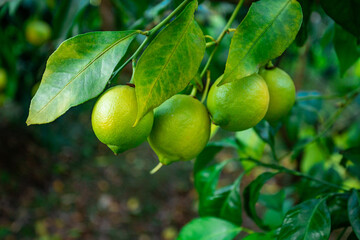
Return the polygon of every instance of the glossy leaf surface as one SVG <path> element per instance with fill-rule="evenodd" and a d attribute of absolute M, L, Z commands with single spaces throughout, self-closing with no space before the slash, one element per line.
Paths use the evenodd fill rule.
<path fill-rule="evenodd" d="M 194 19 L 194 13 L 197 6 L 197 1 L 192 1 L 177 18 L 162 30 L 144 51 L 137 64 L 134 76 L 134 82 L 136 86 L 135 90 L 138 104 L 138 113 L 136 123 L 149 111 L 160 105 L 166 100 L 186 87 L 196 74 L 205 52 L 205 40 L 202 31 Z"/>
<path fill-rule="evenodd" d="M 126 31 L 124 32 L 95 32 L 79 35 L 69 39 L 62 43 L 56 51 L 52 54 L 48 60 L 44 74 L 39 88 L 31 102 L 27 124 L 39 124 L 51 122 L 66 112 L 69 108 L 80 104 L 100 94 L 104 89 L 113 71 L 120 59 L 124 56 L 129 45 L 138 33 L 134 31 Z"/>
<path fill-rule="evenodd" d="M 223 79 L 219 85 L 237 80 L 257 72 L 260 66 L 265 64 L 270 60 L 280 56 L 294 40 L 300 28 L 302 21 L 302 12 L 300 4 L 295 0 L 263 0 L 253 3 L 248 13 L 237 29 L 232 39 Z"/>
<path fill-rule="evenodd" d="M 353 190 L 348 202 L 348 213 L 350 222 L 354 232 L 359 239 L 360 239 L 360 195 L 359 191 L 357 191 Z"/>
<path fill-rule="evenodd" d="M 311 240 L 315 239 L 320 240 L 328 240 L 330 236 L 331 224 L 330 218 L 330 214 L 328 208 L 326 204 L 326 199 L 311 199 L 300 204 L 292 208 L 286 215 L 281 228 L 279 235 L 278 240 Z"/>

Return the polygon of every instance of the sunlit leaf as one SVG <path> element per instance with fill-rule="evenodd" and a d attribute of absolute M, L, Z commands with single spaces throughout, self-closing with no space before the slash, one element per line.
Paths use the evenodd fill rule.
<path fill-rule="evenodd" d="M 51 122 L 66 112 L 69 108 L 80 104 L 100 94 L 104 89 L 115 67 L 123 56 L 124 56 L 129 45 L 138 33 L 135 31 L 113 32 L 95 32 L 79 35 L 69 39 L 62 43 L 56 51 L 49 57 L 43 77 L 39 88 L 31 102 L 27 124 L 39 124 Z"/>
<path fill-rule="evenodd" d="M 197 6 L 197 1 L 192 1 L 179 16 L 159 33 L 146 49 L 138 61 L 134 77 L 135 88 L 138 106 L 138 110 L 137 119 L 134 125 L 149 111 L 163 103 L 167 99 L 176 94 L 185 88 L 193 78 L 197 72 L 205 52 L 205 40 L 202 31 L 194 19 L 194 12 Z"/>
<path fill-rule="evenodd" d="M 237 29 L 232 39 L 223 79 L 219 85 L 226 83 L 245 77 L 257 72 L 260 66 L 281 55 L 294 40 L 300 28 L 302 21 L 302 12 L 300 4 L 295 0 L 263 0 L 253 3 L 248 13 Z"/>
<path fill-rule="evenodd" d="M 241 227 L 224 220 L 212 217 L 204 217 L 202 218 L 198 218 L 193 220 L 183 227 L 177 239 L 178 240 L 230 240 L 234 239 L 237 234 L 241 232 Z"/>

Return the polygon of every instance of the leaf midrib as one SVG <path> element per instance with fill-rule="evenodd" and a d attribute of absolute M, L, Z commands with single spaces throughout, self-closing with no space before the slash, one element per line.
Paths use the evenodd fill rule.
<path fill-rule="evenodd" d="M 305 240 L 308 233 L 308 231 L 311 220 L 313 217 L 315 213 L 318 209 L 320 205 L 321 204 L 322 204 L 325 199 L 321 199 L 318 204 L 317 203 L 314 209 L 314 211 L 312 211 L 312 213 L 309 219 L 309 220 L 306 225 L 306 229 L 304 234 L 304 238 L 303 239 Z"/>
<path fill-rule="evenodd" d="M 37 115 L 41 113 L 49 104 L 51 104 L 54 99 L 60 94 L 72 83 L 84 72 L 96 61 L 100 58 L 111 49 L 117 45 L 121 42 L 132 36 L 138 32 L 135 31 L 118 40 L 106 48 L 105 49 L 105 50 L 101 52 L 96 56 L 95 56 L 93 60 L 92 60 L 87 64 L 72 78 L 70 80 L 56 95 L 49 100 L 47 104 L 42 107 L 39 111 L 37 111 L 33 117 L 33 118 Z"/>
<path fill-rule="evenodd" d="M 238 62 L 240 62 L 248 56 L 256 44 L 261 38 L 269 29 L 274 23 L 277 18 L 282 14 L 285 9 L 290 4 L 291 0 L 288 0 L 288 1 L 285 5 L 279 12 L 275 17 L 259 36 L 256 39 L 251 45 L 249 49 L 245 55 L 240 59 L 239 60 Z M 236 68 L 233 68 L 228 75 L 230 75 L 234 72 Z"/>
<path fill-rule="evenodd" d="M 192 22 L 193 18 L 192 18 L 186 26 L 185 30 L 184 31 L 180 37 L 179 40 L 173 48 L 163 67 L 162 67 L 160 72 L 159 73 L 157 77 L 153 82 L 150 87 L 149 92 L 146 99 L 145 98 L 145 103 L 142 105 L 145 106 L 147 105 L 150 98 L 152 92 L 155 86 L 155 85 L 159 80 L 162 74 L 162 73 L 167 65 L 169 64 L 170 60 L 173 56 L 180 43 L 182 42 L 186 32 L 188 31 L 188 29 Z M 139 115 L 138 118 L 137 116 L 138 120 L 139 120 Z"/>

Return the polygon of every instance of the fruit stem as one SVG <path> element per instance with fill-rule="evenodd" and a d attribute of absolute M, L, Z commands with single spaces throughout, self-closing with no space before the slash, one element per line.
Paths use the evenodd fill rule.
<path fill-rule="evenodd" d="M 157 165 L 157 166 L 154 167 L 150 172 L 150 174 L 153 174 L 160 170 L 160 169 L 163 165 L 163 164 L 159 162 Z"/>
<path fill-rule="evenodd" d="M 201 99 L 201 103 L 205 103 L 204 102 L 207 96 L 209 88 L 211 78 L 210 77 L 210 72 L 208 69 L 207 74 L 207 76 L 205 88 Z"/>
<path fill-rule="evenodd" d="M 216 42 L 215 46 L 210 55 L 200 75 L 200 79 L 201 78 L 205 75 L 206 71 L 208 68 L 220 43 L 224 37 L 227 32 L 228 34 L 231 25 L 235 19 L 235 18 L 239 11 L 244 1 L 245 0 L 240 0 L 237 5 L 232 14 L 230 18 L 220 34 L 216 40 Z M 210 47 L 210 44 L 213 45 L 211 42 L 209 45 Z"/>
<path fill-rule="evenodd" d="M 191 95 L 189 96 L 196 97 L 197 89 L 198 88 L 194 85 L 190 94 Z"/>

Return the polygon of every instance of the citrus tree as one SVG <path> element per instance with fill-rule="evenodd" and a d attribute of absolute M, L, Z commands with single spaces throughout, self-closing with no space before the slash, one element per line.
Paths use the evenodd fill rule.
<path fill-rule="evenodd" d="M 332 137 L 332 127 L 335 122 L 360 93 L 358 86 L 340 95 L 325 96 L 309 92 L 296 93 L 292 78 L 277 66 L 288 47 L 301 51 L 296 46 L 306 45 L 312 8 L 319 5 L 336 24 L 323 36 L 324 41 L 333 41 L 339 62 L 339 67 L 342 77 L 359 58 L 360 18 L 356 11 L 360 6 L 360 1 L 262 0 L 254 1 L 249 8 L 243 8 L 244 0 L 240 0 L 232 9 L 232 14 L 217 35 L 204 35 L 202 25 L 198 23 L 195 14 L 200 5 L 196 0 L 184 0 L 165 18 L 149 30 L 129 29 L 125 31 L 113 31 L 91 32 L 77 35 L 62 42 L 49 58 L 39 87 L 31 102 L 27 125 L 51 123 L 71 108 L 98 96 L 91 118 L 94 134 L 116 154 L 137 146 L 147 139 L 151 147 L 158 156 L 160 163 L 151 173 L 156 172 L 161 166 L 194 159 L 194 186 L 198 193 L 198 217 L 183 227 L 177 239 L 214 239 L 218 240 L 233 239 L 238 235 L 249 239 L 329 239 L 331 232 L 340 230 L 339 239 L 347 233 L 349 239 L 360 239 L 360 194 L 359 190 L 360 162 L 360 146 L 341 139 L 336 142 Z M 52 36 L 49 27 L 44 23 L 33 21 L 28 24 L 26 36 L 31 44 L 40 45 Z M 217 51 L 225 38 L 231 38 L 226 64 L 223 72 L 212 81 L 211 64 Z M 339 103 L 331 115 L 320 121 L 317 113 L 324 99 L 337 99 Z M 326 153 L 330 164 L 310 164 L 317 157 L 312 153 L 305 162 L 306 154 L 314 143 Z M 132 63 L 132 76 L 127 85 L 109 87 L 123 69 Z M 220 175 L 230 164 L 239 164 L 241 168 L 236 177 L 226 184 L 222 184 Z M 224 148 L 236 149 L 239 157 L 216 161 L 216 155 Z M 282 188 L 274 194 L 266 194 L 261 190 L 274 180 L 283 181 Z M 276 147 L 278 135 L 285 135 L 288 140 L 287 151 L 279 153 Z M 236 132 L 235 136 L 212 140 L 219 127 L 228 131 Z M 244 210 L 257 226 L 252 228 L 243 226 Z M 143 40 L 127 59 L 128 48 L 137 39 Z M 255 172 L 256 177 L 243 188 L 243 177 Z M 245 11 L 244 16 L 237 27 L 233 23 L 240 11 Z M 260 217 L 257 211 L 259 204 L 265 209 Z M 265 150 L 270 148 L 271 158 L 264 157 Z M 307 127 L 308 131 L 300 131 Z"/>

